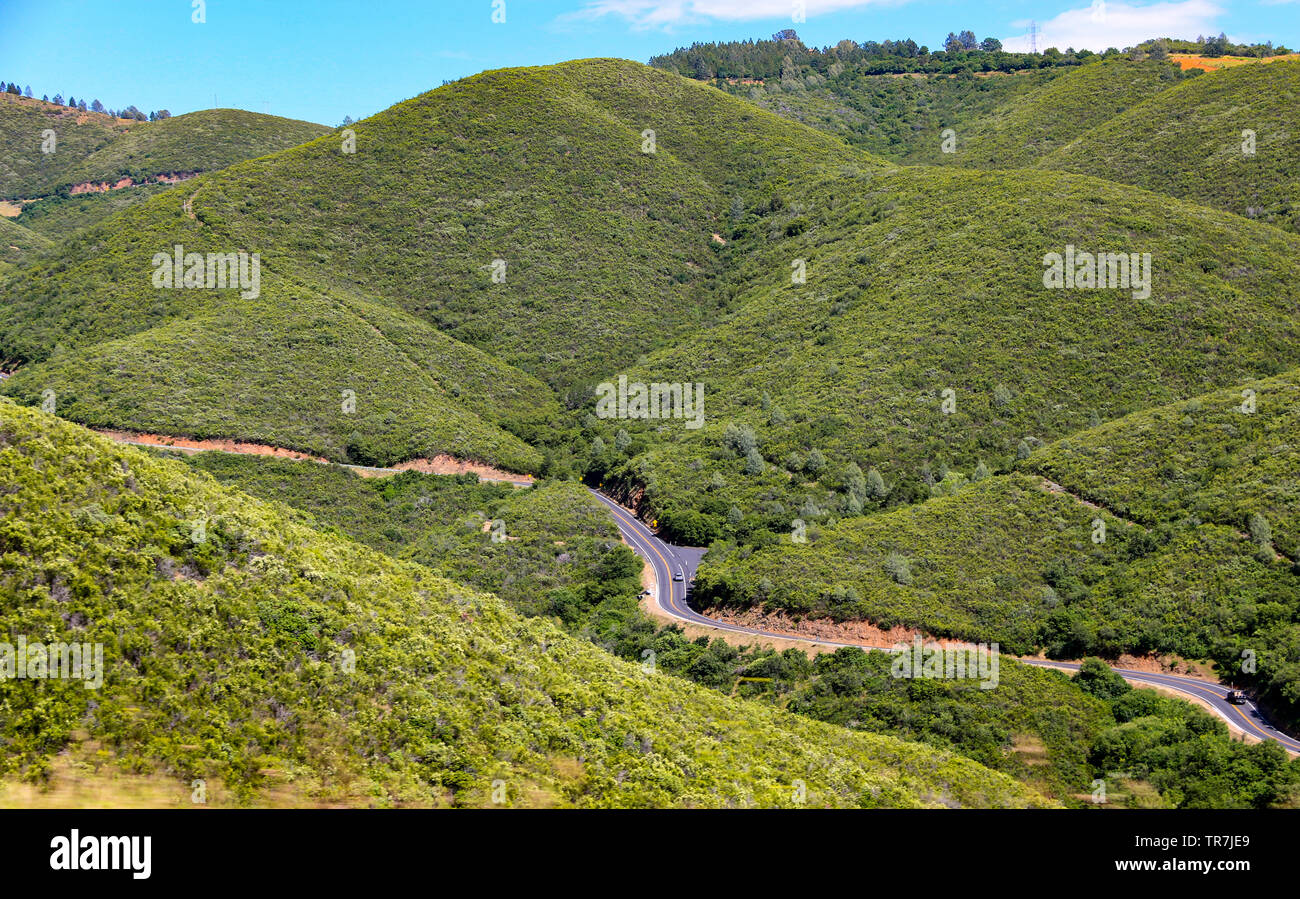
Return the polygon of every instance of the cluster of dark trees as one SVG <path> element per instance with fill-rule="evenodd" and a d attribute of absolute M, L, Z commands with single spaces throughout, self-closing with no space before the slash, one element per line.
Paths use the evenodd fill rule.
<path fill-rule="evenodd" d="M 971 30 L 963 30 L 959 34 L 949 33 L 945 41 L 944 50 L 950 53 L 966 51 L 997 52 L 1002 50 L 1002 44 L 998 39 L 989 37 L 980 42 Z"/>
<path fill-rule="evenodd" d="M 809 48 L 792 29 L 774 33 L 771 40 L 755 40 L 718 43 L 697 43 L 650 59 L 650 65 L 699 80 L 726 79 L 750 79 L 763 80 L 798 76 L 805 67 L 823 76 L 852 68 L 863 74 L 940 73 L 953 74 L 965 71 L 1011 71 L 1035 68 L 1077 65 L 1092 54 L 1088 51 L 1062 53 L 1054 48 L 1039 54 L 1005 52 L 997 38 L 978 39 L 971 31 L 950 34 L 944 50 L 933 51 L 911 39 L 858 42 L 846 39 L 831 47 Z"/>
<path fill-rule="evenodd" d="M 1004 51 L 998 38 L 979 39 L 970 29 L 948 34 L 942 50 L 933 51 L 911 39 L 857 42 L 846 38 L 832 47 L 807 47 L 792 28 L 775 33 L 770 40 L 753 40 L 718 43 L 698 43 L 650 58 L 649 65 L 699 80 L 728 79 L 762 80 L 797 77 L 808 69 L 824 77 L 852 68 L 865 75 L 915 73 L 958 74 L 964 72 L 1010 71 L 1076 65 L 1096 56 L 1110 57 L 1122 54 L 1116 47 L 1099 54 L 1084 50 L 1049 48 L 1039 53 L 1013 53 Z M 1207 56 L 1233 55 L 1263 57 L 1290 53 L 1286 47 L 1268 44 L 1233 44 L 1222 34 L 1216 37 L 1200 37 L 1196 41 L 1152 40 L 1129 50 L 1130 54 L 1166 58 L 1169 52 L 1197 53 Z"/>
<path fill-rule="evenodd" d="M 1286 55 L 1293 52 L 1283 45 L 1274 46 L 1271 41 L 1260 44 L 1232 44 L 1225 34 L 1221 33 L 1217 36 L 1206 37 L 1200 36 L 1194 41 L 1183 41 L 1168 39 L 1162 41 L 1172 53 L 1195 53 L 1206 57 L 1237 56 L 1263 58 L 1280 55 Z M 1154 41 L 1140 46 L 1144 49 Z"/>
<path fill-rule="evenodd" d="M 143 121 L 158 121 L 172 117 L 167 109 L 153 111 L 146 114 L 133 105 L 120 110 L 108 109 L 96 98 L 88 105 L 84 98 L 79 100 L 70 94 L 65 102 L 61 94 L 57 94 L 51 99 L 47 94 L 42 97 L 43 101 L 84 111 L 91 111 L 121 118 Z M 14 82 L 0 83 L 4 92 L 18 96 L 33 97 L 31 86 L 21 88 Z"/>

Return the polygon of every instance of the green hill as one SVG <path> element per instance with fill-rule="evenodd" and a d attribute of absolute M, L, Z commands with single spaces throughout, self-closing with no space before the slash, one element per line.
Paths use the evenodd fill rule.
<path fill-rule="evenodd" d="M 791 119 L 838 136 L 854 146 L 895 161 L 929 160 L 941 147 L 943 129 L 952 128 L 960 134 L 968 133 L 980 122 L 1020 96 L 1027 95 L 1064 73 L 1066 69 L 1044 69 L 980 77 L 970 74 L 957 76 L 920 74 L 902 76 L 866 74 L 854 68 L 827 77 L 812 73 L 799 80 L 772 79 L 763 84 L 717 83 L 721 89 Z"/>
<path fill-rule="evenodd" d="M 1089 174 L 1158 191 L 1296 230 L 1300 229 L 1300 206 L 1296 199 L 1300 183 L 1300 165 L 1295 142 L 1300 129 L 1300 61 L 1282 61 L 1266 64 L 1248 64 L 1205 74 L 1163 92 L 1104 123 L 1077 134 L 1075 139 L 1036 162 L 1041 167 Z M 1254 154 L 1245 153 L 1243 131 L 1255 131 Z"/>
<path fill-rule="evenodd" d="M 1241 623 L 1245 611 L 1293 595 L 1297 583 L 1288 563 L 1257 561 L 1253 543 L 1230 528 L 1208 524 L 1161 529 L 1135 526 L 1066 495 L 1050 492 L 1035 478 L 1014 474 L 994 477 L 920 504 L 815 528 L 807 543 L 778 542 L 753 553 L 716 544 L 698 575 L 696 594 L 702 604 L 749 606 L 843 620 L 866 619 L 885 627 L 904 624 L 941 636 L 1000 643 L 1005 651 L 1021 654 L 1044 648 L 1055 657 L 1172 651 L 1192 658 L 1210 657 Z M 1104 543 L 1094 542 L 1095 520 L 1105 521 Z"/>
<path fill-rule="evenodd" d="M 957 130 L 955 153 L 943 153 L 938 135 L 909 157 L 909 162 L 985 168 L 1018 168 L 1033 165 L 1047 154 L 1087 134 L 1114 117 L 1175 86 L 1186 77 L 1174 63 L 1155 61 L 1136 62 L 1128 59 L 1105 59 L 1083 65 L 1055 77 L 1034 91 L 1021 93 Z"/>
<path fill-rule="evenodd" d="M 609 511 L 578 483 L 552 481 L 524 490 L 507 483 L 480 483 L 475 476 L 439 476 L 408 472 L 385 478 L 362 478 L 346 468 L 213 452 L 186 456 L 184 461 L 236 489 L 308 512 L 316 529 L 333 529 L 389 555 L 420 564 L 449 579 L 492 592 L 523 614 L 555 616 L 568 625 L 579 625 L 603 598 L 623 590 L 629 596 L 639 592 L 642 564 L 621 541 Z"/>
<path fill-rule="evenodd" d="M 1122 653 L 1169 653 L 1215 660 L 1227 675 L 1253 685 L 1281 721 L 1300 722 L 1300 703 L 1294 693 L 1300 630 L 1294 611 L 1300 566 L 1295 564 L 1298 499 L 1293 471 L 1297 380 L 1295 372 L 1247 385 L 1137 413 L 1069 436 L 1030 454 L 1019 466 L 1047 477 L 1006 474 L 947 491 L 941 481 L 935 498 L 911 507 L 811 527 L 809 542 L 775 541 L 755 552 L 735 544 L 716 544 L 700 572 L 696 594 L 701 603 L 918 627 L 940 635 L 999 642 L 1013 652 L 1044 650 L 1057 657 Z"/>
<path fill-rule="evenodd" d="M 765 203 L 777 185 L 820 169 L 858 171 L 883 165 L 830 137 L 763 112 L 705 86 L 630 63 L 604 60 L 485 74 L 433 91 L 356 125 L 357 153 L 348 155 L 337 135 L 198 178 L 73 236 L 59 255 L 12 286 L 0 322 L 0 356 L 26 365 L 5 391 L 31 399 L 48 388 L 68 397 L 59 410 L 85 423 L 262 440 L 342 459 L 379 463 L 431 452 L 450 452 L 519 469 L 534 469 L 540 456 L 506 436 L 458 423 L 415 370 L 494 427 L 531 434 L 559 408 L 511 364 L 561 386 L 612 376 L 624 364 L 716 314 L 713 274 L 720 266 L 710 233 L 723 226 L 732 202 Z M 221 290 L 157 290 L 151 282 L 152 258 L 180 244 L 189 252 L 258 252 L 266 271 L 257 303 Z M 501 374 L 468 383 L 446 367 L 462 356 Z M 338 415 L 338 396 L 345 388 L 370 395 L 352 420 Z M 655 154 L 642 152 L 645 131 L 656 131 Z M 492 281 L 492 260 L 502 259 L 504 280 Z M 306 378 L 313 388 L 286 390 Z M 134 367 L 148 375 L 121 377 Z"/>
<path fill-rule="evenodd" d="M 33 99 L 2 93 L 0 97 L 0 142 L 7 148 L 0 162 L 0 199 L 30 199 L 52 194 L 62 185 L 70 184 L 69 173 L 81 161 L 133 129 L 149 127 L 147 123 L 129 122 L 98 113 L 86 113 Z M 47 131 L 54 131 L 54 143 L 47 143 Z M 43 145 L 51 152 L 43 152 Z"/>
<path fill-rule="evenodd" d="M 155 122 L 134 122 L 6 94 L 0 98 L 0 134 L 11 151 L 0 165 L 0 199 L 32 199 L 51 195 L 74 185 L 89 182 L 114 182 L 128 177 L 141 182 L 160 175 L 191 174 L 223 168 L 230 164 L 300 144 L 330 132 L 325 126 L 233 109 L 204 110 Z M 42 150 L 46 130 L 55 131 L 51 153 Z"/>
<path fill-rule="evenodd" d="M 27 199 L 19 223 L 56 241 L 127 206 L 144 201 L 164 187 L 158 178 L 186 177 L 291 147 L 331 132 L 321 125 L 231 109 L 205 110 L 152 122 L 134 122 L 5 94 L 0 99 L 0 134 L 11 151 L 0 164 L 0 199 Z M 71 194 L 73 186 L 88 184 L 114 186 L 130 178 L 136 186 Z M 48 130 L 54 134 L 50 153 L 42 152 Z"/>
<path fill-rule="evenodd" d="M 586 379 L 608 377 L 629 361 L 710 318 L 721 300 L 711 292 L 718 263 L 710 233 L 722 228 L 735 195 L 748 202 L 766 199 L 772 185 L 822 169 L 876 169 L 883 164 L 825 135 L 760 111 L 700 84 L 624 61 L 588 60 L 549 67 L 486 72 L 417 97 L 357 124 L 358 152 L 344 156 L 337 140 L 324 140 L 235 169 L 205 185 L 194 204 L 203 221 L 227 223 L 240 240 L 292 256 L 304 275 L 331 283 L 347 280 L 564 390 Z M 491 269 L 497 258 L 506 266 L 494 284 Z M 644 149 L 653 130 L 653 154 Z"/>
<path fill-rule="evenodd" d="M 630 382 L 691 381 L 706 384 L 705 426 L 690 431 L 677 422 L 588 421 L 586 440 L 602 440 L 588 462 L 594 476 L 625 485 L 650 518 L 668 522 L 673 535 L 690 543 L 766 530 L 788 535 L 792 520 L 858 514 L 925 499 L 940 467 L 971 476 L 982 463 L 992 471 L 1006 470 L 1023 451 L 1108 419 L 1286 370 L 1300 363 L 1300 292 L 1295 288 L 1300 246 L 1295 236 L 1224 213 L 1096 179 L 1050 173 L 917 168 L 816 185 L 778 213 L 751 214 L 731 232 L 730 310 L 721 322 L 651 356 L 629 372 Z M 1135 297 L 1133 290 L 1046 289 L 1043 258 L 1068 246 L 1152 254 L 1151 295 Z M 791 261 L 805 260 L 806 284 L 792 284 Z M 679 514 L 704 516 L 686 532 L 675 525 Z M 614 447 L 619 428 L 633 437 L 622 451 Z M 881 483 L 865 482 L 874 467 Z"/>
<path fill-rule="evenodd" d="M 609 513 L 576 484 L 554 482 L 529 490 L 409 472 L 391 479 L 362 479 L 346 469 L 268 458 L 202 452 L 185 461 L 246 492 L 309 511 L 313 519 L 386 552 L 413 559 L 454 580 L 492 590 L 522 612 L 557 616 L 571 633 L 583 635 L 627 661 L 640 662 L 653 652 L 658 671 L 840 726 L 913 740 L 960 753 L 1056 799 L 1084 806 L 1093 779 L 1127 770 L 1126 784 L 1110 783 L 1109 804 L 1224 807 L 1286 803 L 1289 785 L 1300 779 L 1300 761 L 1287 767 L 1278 746 L 1246 747 L 1230 740 L 1222 722 L 1186 703 L 1108 682 L 1102 692 L 1058 672 L 1001 659 L 996 689 L 983 689 L 977 680 L 916 681 L 891 676 L 889 654 L 848 649 L 810 658 L 800 650 L 729 646 L 721 640 L 691 641 L 678 629 L 653 625 L 631 597 L 640 587 L 641 564 L 617 539 Z M 508 536 L 495 542 L 483 528 L 489 518 Z M 1117 728 L 1152 735 L 1144 740 L 1117 739 Z"/>
<path fill-rule="evenodd" d="M 101 220 L 118 211 L 171 188 L 169 184 L 160 182 L 139 185 L 126 189 L 107 191 L 95 191 L 69 195 L 55 194 L 25 205 L 15 222 L 58 243 L 81 229 Z"/>
<path fill-rule="evenodd" d="M 504 429 L 541 421 L 559 409 L 542 384 L 402 313 L 336 290 L 327 295 L 268 277 L 259 300 L 223 302 L 217 297 L 150 329 L 54 355 L 41 365 L 24 367 L 5 383 L 2 391 L 32 405 L 53 390 L 59 413 L 87 424 L 205 438 L 233 436 L 319 455 L 333 460 L 380 464 L 445 453 L 522 472 L 538 468 L 541 453 Z"/>
<path fill-rule="evenodd" d="M 235 109 L 209 109 L 172 117 L 134 127 L 78 162 L 65 177 L 73 183 L 90 182 L 112 182 L 127 177 L 140 181 L 167 174 L 192 174 L 220 169 L 243 160 L 266 155 L 301 144 L 330 133 L 332 129 L 313 123 Z"/>
<path fill-rule="evenodd" d="M 277 506 L 231 491 L 175 462 L 104 440 L 39 412 L 0 402 L 0 599 L 5 634 L 104 644 L 104 684 L 96 691 L 72 680 L 17 679 L 0 695 L 3 772 L 38 782 L 49 773 L 52 754 L 98 746 L 95 764 L 174 777 L 178 794 L 189 795 L 193 778 L 211 779 L 214 801 L 259 803 L 275 790 L 309 802 L 485 806 L 496 796 L 510 805 L 683 806 L 791 805 L 802 780 L 808 804 L 852 806 L 1027 805 L 1044 801 L 1012 780 L 958 756 L 884 737 L 859 734 L 753 706 L 619 662 L 547 624 L 518 618 L 490 594 L 476 593 L 351 541 L 315 532 Z"/>
<path fill-rule="evenodd" d="M 35 232 L 8 218 L 0 217 L 0 280 L 21 265 L 35 252 L 48 249 L 52 246 L 52 242 L 43 235 Z"/>
<path fill-rule="evenodd" d="M 1295 480 L 1294 459 L 1300 448 L 1300 371 L 1291 373 L 1140 412 L 1063 439 L 1032 455 L 1030 467 L 1115 512 L 1151 525 L 1191 517 L 1248 532 L 1252 515 L 1262 516 L 1267 523 L 1272 546 L 1292 559 L 1300 559 L 1300 484 Z"/>

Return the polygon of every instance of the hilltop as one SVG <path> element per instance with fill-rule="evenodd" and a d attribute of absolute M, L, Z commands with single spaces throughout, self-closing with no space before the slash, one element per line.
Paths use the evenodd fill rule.
<path fill-rule="evenodd" d="M 0 199 L 30 199 L 54 193 L 60 185 L 68 184 L 68 172 L 84 159 L 135 128 L 148 127 L 147 123 L 114 118 L 101 113 L 81 112 L 75 109 L 0 92 L 0 139 L 9 150 L 0 162 Z M 53 146 L 47 143 L 47 131 L 54 131 L 55 139 Z M 53 152 L 42 152 L 43 144 Z"/>
<path fill-rule="evenodd" d="M 0 200 L 11 200 L 20 210 L 19 223 L 56 241 L 118 210 L 149 198 L 162 187 L 248 159 L 296 145 L 328 133 L 331 129 L 310 123 L 230 109 L 206 110 L 151 122 L 124 119 L 0 93 L 0 134 L 14 151 L 0 165 Z"/>
<path fill-rule="evenodd" d="M 330 128 L 312 123 L 234 109 L 211 109 L 175 116 L 156 122 L 142 124 L 125 131 L 108 144 L 79 161 L 64 177 L 71 182 L 114 184 L 127 177 L 137 184 L 166 176 L 185 176 L 221 169 L 240 161 L 265 155 L 304 143 L 332 132 Z"/>
<path fill-rule="evenodd" d="M 273 443 L 342 460 L 385 463 L 441 451 L 528 472 L 541 458 L 512 434 L 545 438 L 558 407 L 534 377 L 561 391 L 604 376 L 716 314 L 717 242 L 711 238 L 735 204 L 768 202 L 773 185 L 817 171 L 877 170 L 884 164 L 823 135 L 689 81 L 626 62 L 597 60 L 539 69 L 490 72 L 425 94 L 356 125 L 356 154 L 332 136 L 204 176 L 117 214 L 69 239 L 54 258 L 7 286 L 12 300 L 0 314 L 0 356 L 25 367 L 4 390 L 28 398 L 55 389 L 62 413 L 87 423 L 198 436 L 228 436 Z M 258 300 L 231 291 L 160 291 L 151 284 L 151 259 L 177 245 L 194 252 L 259 252 L 265 268 Z M 359 394 L 355 419 L 337 412 L 342 390 Z M 460 425 L 462 406 L 489 426 Z M 117 376 L 127 364 L 150 378 Z M 284 390 L 289 382 L 313 385 L 309 391 Z"/>
<path fill-rule="evenodd" d="M 190 175 L 226 167 L 235 162 L 287 148 L 328 133 L 331 129 L 315 124 L 233 109 L 205 110 L 152 122 L 140 122 L 0 93 L 0 134 L 14 151 L 0 168 L 0 199 L 37 199 L 79 186 L 106 189 L 127 178 L 138 184 L 164 176 Z M 54 143 L 43 151 L 46 130 L 54 131 Z"/>
<path fill-rule="evenodd" d="M 179 463 L 115 444 L 41 413 L 0 402 L 0 479 L 2 483 L 4 632 L 104 644 L 105 677 L 97 692 L 69 680 L 17 680 L 0 695 L 4 772 L 38 782 L 49 774 L 55 753 L 100 750 L 94 763 L 173 777 L 178 796 L 188 796 L 193 778 L 206 779 L 213 802 L 258 804 L 276 790 L 300 801 L 353 804 L 487 806 L 495 795 L 510 806 L 764 806 L 792 804 L 802 780 L 807 804 L 838 806 L 1039 805 L 1044 801 L 1020 784 L 958 756 L 890 738 L 859 734 L 750 705 L 619 662 L 543 622 L 521 619 L 490 594 L 478 593 L 339 537 L 318 533 L 275 506 L 223 488 Z"/>

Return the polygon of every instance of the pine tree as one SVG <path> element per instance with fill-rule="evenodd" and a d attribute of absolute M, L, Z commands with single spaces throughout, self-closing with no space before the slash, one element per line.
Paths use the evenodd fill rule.
<path fill-rule="evenodd" d="M 874 466 L 867 471 L 866 482 L 867 495 L 874 499 L 880 500 L 886 497 L 890 491 L 879 471 Z"/>

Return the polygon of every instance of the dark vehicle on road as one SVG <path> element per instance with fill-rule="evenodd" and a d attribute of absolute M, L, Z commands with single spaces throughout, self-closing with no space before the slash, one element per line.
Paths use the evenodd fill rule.
<path fill-rule="evenodd" d="M 1243 705 L 1248 701 L 1246 696 L 1241 690 L 1230 690 L 1225 697 L 1228 702 L 1237 705 Z"/>

